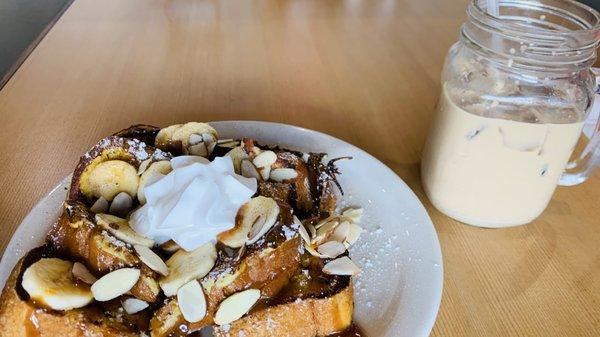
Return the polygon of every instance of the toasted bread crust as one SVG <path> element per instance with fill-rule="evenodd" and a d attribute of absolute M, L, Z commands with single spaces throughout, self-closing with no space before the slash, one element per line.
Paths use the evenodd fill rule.
<path fill-rule="evenodd" d="M 20 260 L 11 273 L 0 298 L 0 329 L 2 337 L 28 337 L 37 336 L 60 337 L 79 337 L 83 336 L 98 337 L 139 337 L 139 332 L 113 318 L 106 317 L 98 307 L 88 307 L 59 313 L 37 308 L 19 297 L 16 289 L 18 278 L 23 265 L 23 259 Z"/>
<path fill-rule="evenodd" d="M 215 328 L 215 337 L 247 336 L 247 337 L 270 336 L 305 337 L 325 336 L 345 330 L 351 325 L 353 309 L 353 290 L 351 284 L 335 295 L 330 297 L 319 299 L 310 298 L 266 308 L 248 315 L 228 325 Z"/>

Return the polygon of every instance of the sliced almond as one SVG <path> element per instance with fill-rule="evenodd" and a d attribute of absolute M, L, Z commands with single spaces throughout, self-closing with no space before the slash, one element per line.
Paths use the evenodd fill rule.
<path fill-rule="evenodd" d="M 141 162 L 138 168 L 138 172 L 137 173 L 138 175 L 142 175 L 146 170 L 151 163 L 152 161 L 152 157 Z"/>
<path fill-rule="evenodd" d="M 139 312 L 147 308 L 149 305 L 148 303 L 142 300 L 140 300 L 136 298 L 127 298 L 122 302 L 122 306 L 126 313 L 131 315 Z"/>
<path fill-rule="evenodd" d="M 279 207 L 274 199 L 261 196 L 259 196 L 252 199 L 241 206 L 237 213 L 234 228 L 221 233 L 217 237 L 218 240 L 229 247 L 236 248 L 242 247 L 246 243 L 251 244 L 255 242 L 275 224 L 279 211 Z"/>
<path fill-rule="evenodd" d="M 189 136 L 189 140 L 188 140 L 190 145 L 196 145 L 202 143 L 204 141 L 202 136 L 198 134 L 192 134 Z"/>
<path fill-rule="evenodd" d="M 108 212 L 109 208 L 109 202 L 103 197 L 99 197 L 94 203 L 91 207 L 90 210 L 94 213 L 104 213 Z"/>
<path fill-rule="evenodd" d="M 169 275 L 161 277 L 159 281 L 160 286 L 167 297 L 174 296 L 179 288 L 190 281 L 196 279 L 203 277 L 213 268 L 217 257 L 216 249 L 212 243 L 209 242 L 190 252 L 183 250 L 179 250 L 165 262 L 169 269 Z"/>
<path fill-rule="evenodd" d="M 307 224 L 306 227 L 311 237 L 312 238 L 316 236 L 316 231 L 315 227 L 311 224 Z"/>
<path fill-rule="evenodd" d="M 312 255 L 319 258 L 324 259 L 328 257 L 326 256 L 321 254 L 316 250 L 312 247 L 312 245 L 307 243 L 305 246 L 306 251 L 307 251 Z"/>
<path fill-rule="evenodd" d="M 331 220 L 322 225 L 316 229 L 316 235 L 313 237 L 312 242 L 313 244 L 318 245 L 328 240 L 338 225 L 340 223 L 336 220 Z"/>
<path fill-rule="evenodd" d="M 282 182 L 292 180 L 296 178 L 297 178 L 298 174 L 296 170 L 289 168 L 280 168 L 272 170 L 271 169 L 270 175 L 270 179 L 277 182 Z"/>
<path fill-rule="evenodd" d="M 301 224 L 300 223 L 299 229 L 299 233 L 300 235 L 307 244 L 310 244 L 311 240 L 310 236 L 305 227 Z"/>
<path fill-rule="evenodd" d="M 145 246 L 139 245 L 134 245 L 134 248 L 139 257 L 142 262 L 148 266 L 148 267 L 166 277 L 169 273 L 169 270 L 167 266 L 161 258 L 149 248 Z"/>
<path fill-rule="evenodd" d="M 275 163 L 277 159 L 277 155 L 272 151 L 268 150 L 269 151 L 264 151 L 257 155 L 253 160 L 253 164 L 258 168 L 270 167 Z"/>
<path fill-rule="evenodd" d="M 349 257 L 345 256 L 344 257 L 338 258 L 334 260 L 330 261 L 324 265 L 323 270 L 324 273 L 332 275 L 347 275 L 351 276 L 359 274 L 360 270 Z"/>
<path fill-rule="evenodd" d="M 241 164 L 242 160 L 247 159 L 250 157 L 248 155 L 241 146 L 236 146 L 225 155 L 231 158 L 233 163 L 235 172 L 239 174 L 241 174 Z"/>
<path fill-rule="evenodd" d="M 217 142 L 217 143 L 220 147 L 231 148 L 232 148 L 236 147 L 240 145 L 240 142 L 233 139 L 222 139 Z"/>
<path fill-rule="evenodd" d="M 111 204 L 109 209 L 109 213 L 121 217 L 126 217 L 132 207 L 133 202 L 132 198 L 128 193 L 124 192 L 120 192 L 120 193 L 116 195 Z"/>
<path fill-rule="evenodd" d="M 271 167 L 269 166 L 265 166 L 267 167 L 263 167 L 257 168 L 259 172 L 262 179 L 263 180 L 268 180 L 270 176 Z"/>
<path fill-rule="evenodd" d="M 345 241 L 350 229 L 350 222 L 346 221 L 342 221 L 334 230 L 329 238 L 330 240 L 334 240 L 338 242 L 342 243 Z"/>
<path fill-rule="evenodd" d="M 352 224 L 349 224 L 349 229 L 344 242 L 347 248 L 351 246 L 357 242 L 362 232 L 362 228 L 354 223 L 350 223 Z"/>
<path fill-rule="evenodd" d="M 87 284 L 92 284 L 97 281 L 97 279 L 82 263 L 76 262 L 73 265 L 72 272 L 73 276 L 77 279 Z"/>
<path fill-rule="evenodd" d="M 346 248 L 343 243 L 341 243 L 337 241 L 329 241 L 320 245 L 317 249 L 318 253 L 329 258 L 335 258 L 340 255 L 344 253 L 346 250 Z"/>
<path fill-rule="evenodd" d="M 241 175 L 248 178 L 254 178 L 258 180 L 261 180 L 261 176 L 257 169 L 252 163 L 249 159 L 245 159 L 241 161 Z"/>
<path fill-rule="evenodd" d="M 91 286 L 92 293 L 95 299 L 99 301 L 109 301 L 130 291 L 137 282 L 140 276 L 140 270 L 133 268 L 122 268 L 109 273 L 102 277 Z"/>
<path fill-rule="evenodd" d="M 261 296 L 260 290 L 254 289 L 249 289 L 232 295 L 223 301 L 219 306 L 214 318 L 215 324 L 220 325 L 228 324 L 239 319 L 243 316 L 254 306 Z"/>
<path fill-rule="evenodd" d="M 181 312 L 185 320 L 192 323 L 202 320 L 206 315 L 207 309 L 205 296 L 201 284 L 196 280 L 192 280 L 177 290 L 177 301 Z"/>
<path fill-rule="evenodd" d="M 198 156 L 207 157 L 209 153 L 208 154 L 208 149 L 204 143 L 199 143 L 201 144 L 192 145 L 188 147 L 187 148 L 186 154 L 196 155 Z"/>
<path fill-rule="evenodd" d="M 342 215 L 350 219 L 352 222 L 356 223 L 360 222 L 363 212 L 363 208 L 348 208 L 342 212 Z"/>
<path fill-rule="evenodd" d="M 154 241 L 151 239 L 141 235 L 134 231 L 128 224 L 127 220 L 108 214 L 96 214 L 95 218 L 97 224 L 119 239 L 130 244 L 135 245 L 141 245 L 151 247 L 154 245 Z"/>

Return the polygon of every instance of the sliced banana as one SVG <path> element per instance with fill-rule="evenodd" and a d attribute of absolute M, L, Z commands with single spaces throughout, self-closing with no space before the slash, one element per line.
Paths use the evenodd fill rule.
<path fill-rule="evenodd" d="M 237 212 L 235 224 L 234 228 L 221 233 L 216 237 L 219 241 L 228 246 L 233 248 L 237 248 L 241 247 L 247 243 L 251 244 L 255 242 L 275 224 L 279 211 L 279 207 L 274 199 L 261 196 L 258 196 L 243 204 Z"/>
<path fill-rule="evenodd" d="M 177 292 L 177 301 L 182 314 L 186 321 L 194 323 L 199 321 L 205 317 L 207 310 L 206 301 L 203 289 L 199 282 L 196 280 L 192 280 L 181 287 Z"/>
<path fill-rule="evenodd" d="M 137 193 L 138 200 L 142 205 L 146 203 L 146 198 L 144 194 L 144 190 L 145 186 L 151 184 L 159 179 L 164 175 L 168 174 L 172 170 L 171 165 L 169 161 L 157 161 L 148 166 L 148 167 L 141 176 L 140 179 L 138 188 Z"/>
<path fill-rule="evenodd" d="M 179 250 L 166 261 L 166 264 L 169 269 L 169 275 L 160 278 L 159 283 L 163 291 L 167 297 L 174 296 L 179 288 L 190 281 L 205 276 L 213 267 L 216 261 L 217 253 L 213 244 L 209 242 L 190 252 L 183 250 Z"/>
<path fill-rule="evenodd" d="M 109 160 L 104 162 L 99 163 L 89 174 L 88 182 L 91 193 L 93 197 L 102 197 L 111 202 L 115 196 L 121 192 L 125 192 L 134 196 L 137 192 L 139 182 L 139 178 L 137 174 L 137 170 L 133 165 L 121 160 Z"/>
<path fill-rule="evenodd" d="M 142 245 L 147 247 L 151 247 L 154 245 L 154 241 L 151 239 L 141 235 L 134 231 L 128 224 L 127 220 L 108 214 L 104 214 L 96 214 L 95 218 L 98 225 L 113 235 L 117 238 L 127 243 L 134 245 Z"/>
<path fill-rule="evenodd" d="M 98 301 L 108 301 L 118 297 L 128 292 L 132 289 L 139 279 L 141 274 L 139 269 L 131 268 L 123 268 L 110 272 L 102 277 L 91 286 L 91 291 L 94 298 Z"/>
<path fill-rule="evenodd" d="M 260 290 L 254 289 L 249 289 L 234 294 L 224 300 L 219 306 L 214 318 L 215 324 L 220 325 L 228 324 L 239 319 L 249 311 L 254 306 L 261 296 Z"/>
<path fill-rule="evenodd" d="M 72 273 L 73 263 L 56 258 L 42 258 L 27 268 L 23 274 L 22 281 L 22 285 L 33 301 L 41 304 L 55 310 L 69 310 L 86 306 L 93 300 L 93 296 L 89 286 L 82 284 L 76 284 Z"/>

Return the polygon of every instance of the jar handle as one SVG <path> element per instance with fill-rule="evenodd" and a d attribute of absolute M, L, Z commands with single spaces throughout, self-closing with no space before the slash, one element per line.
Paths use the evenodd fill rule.
<path fill-rule="evenodd" d="M 595 167 L 600 164 L 600 132 L 600 68 L 592 68 L 592 72 L 596 78 L 596 88 L 593 103 L 588 116 L 584 124 L 583 130 L 581 138 L 588 139 L 587 143 L 580 152 L 577 148 L 571 158 L 572 160 L 567 164 L 566 169 L 559 181 L 559 185 L 564 186 L 571 186 L 579 184 L 585 181 L 590 175 Z"/>

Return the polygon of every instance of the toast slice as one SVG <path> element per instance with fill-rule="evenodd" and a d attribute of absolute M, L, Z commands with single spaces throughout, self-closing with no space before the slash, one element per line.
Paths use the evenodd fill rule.
<path fill-rule="evenodd" d="M 8 279 L 0 298 L 0 327 L 1 335 L 5 337 L 29 337 L 33 336 L 66 337 L 96 336 L 109 337 L 140 337 L 140 331 L 145 330 L 149 318 L 146 312 L 133 315 L 128 315 L 118 310 L 113 310 L 119 303 L 106 303 L 103 308 L 98 305 L 91 305 L 84 308 L 71 310 L 63 312 L 58 312 L 37 307 L 28 300 L 26 291 L 20 286 L 23 271 L 31 264 L 41 257 L 37 250 L 33 250 L 16 265 Z"/>
<path fill-rule="evenodd" d="M 139 260 L 132 247 L 119 240 L 97 225 L 94 215 L 83 203 L 76 201 L 65 201 L 64 210 L 59 219 L 48 234 L 47 241 L 52 245 L 59 255 L 64 256 L 69 260 L 82 262 L 96 276 L 101 276 L 111 271 L 125 267 L 136 267 L 141 269 L 141 276 L 139 280 L 131 291 L 132 295 L 141 300 L 152 303 L 157 301 L 160 293 L 157 274 Z"/>

